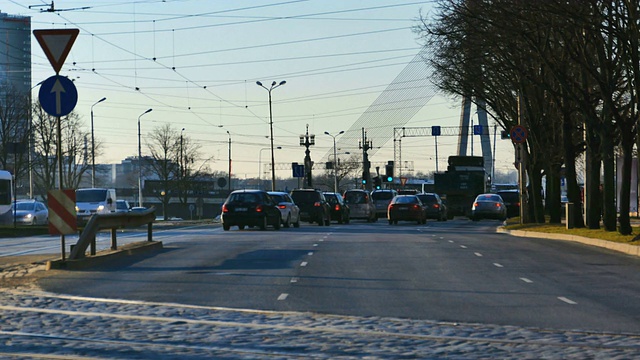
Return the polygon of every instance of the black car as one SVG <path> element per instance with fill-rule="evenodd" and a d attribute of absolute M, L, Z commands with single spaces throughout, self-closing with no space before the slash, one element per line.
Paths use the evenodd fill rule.
<path fill-rule="evenodd" d="M 300 209 L 300 220 L 312 223 L 316 222 L 319 226 L 330 225 L 331 217 L 331 213 L 330 206 L 322 192 L 318 190 L 310 189 L 296 189 L 291 192 L 291 196 Z"/>
<path fill-rule="evenodd" d="M 337 193 L 329 192 L 324 192 L 323 194 L 328 202 L 331 206 L 331 220 L 337 221 L 340 224 L 346 223 L 347 224 L 349 223 L 350 211 L 349 206 L 345 203 L 343 198 L 341 194 Z"/>
<path fill-rule="evenodd" d="M 281 220 L 281 213 L 277 206 L 277 204 L 269 195 L 266 191 L 258 190 L 236 190 L 229 195 L 222 207 L 222 213 L 221 217 L 223 228 L 226 232 L 232 226 L 237 226 L 241 231 L 246 226 L 256 226 L 263 230 L 272 225 L 275 230 L 280 230 Z"/>
<path fill-rule="evenodd" d="M 434 219 L 440 221 L 447 221 L 447 214 L 446 207 L 441 199 L 438 194 L 434 193 L 420 193 L 416 194 L 423 204 L 425 208 L 426 214 L 427 219 Z"/>
<path fill-rule="evenodd" d="M 520 196 L 518 190 L 504 190 L 495 192 L 502 198 L 507 209 L 507 217 L 512 218 L 510 217 L 515 217 L 520 216 Z"/>

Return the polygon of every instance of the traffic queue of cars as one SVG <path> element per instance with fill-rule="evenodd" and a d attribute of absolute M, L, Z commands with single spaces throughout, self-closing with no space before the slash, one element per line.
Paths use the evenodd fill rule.
<path fill-rule="evenodd" d="M 240 229 L 256 226 L 263 230 L 270 226 L 277 230 L 281 227 L 300 227 L 300 221 L 327 227 L 333 220 L 339 224 L 348 224 L 352 220 L 362 220 L 368 222 L 375 222 L 381 217 L 386 217 L 390 224 L 396 224 L 400 221 L 414 221 L 420 224 L 425 224 L 428 218 L 443 222 L 448 219 L 446 205 L 439 195 L 434 193 L 420 193 L 413 191 L 377 190 L 371 192 L 361 189 L 346 190 L 343 194 L 332 192 L 325 192 L 315 189 L 294 189 L 291 193 L 245 189 L 232 192 L 223 204 L 221 218 L 224 230 L 228 230 L 234 225 Z M 478 213 L 477 218 L 481 216 L 491 217 L 486 213 Z"/>

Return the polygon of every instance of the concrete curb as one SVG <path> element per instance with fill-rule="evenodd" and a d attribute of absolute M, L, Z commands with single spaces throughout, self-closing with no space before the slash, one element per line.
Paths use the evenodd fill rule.
<path fill-rule="evenodd" d="M 640 256 L 640 246 L 621 243 L 573 235 L 565 234 L 547 233 L 519 230 L 509 230 L 499 227 L 496 232 L 505 233 L 513 236 L 543 238 L 553 240 L 569 241 L 576 242 L 592 246 L 600 247 L 634 256 Z"/>
<path fill-rule="evenodd" d="M 88 256 L 82 259 L 74 260 L 68 260 L 64 262 L 57 260 L 48 261 L 46 265 L 46 270 L 58 269 L 65 270 L 78 270 L 100 265 L 113 260 L 153 250 L 159 250 L 163 248 L 162 242 L 154 241 L 143 241 L 145 242 L 140 242 L 128 244 L 114 251 L 109 250 L 109 251 L 92 256 Z"/>

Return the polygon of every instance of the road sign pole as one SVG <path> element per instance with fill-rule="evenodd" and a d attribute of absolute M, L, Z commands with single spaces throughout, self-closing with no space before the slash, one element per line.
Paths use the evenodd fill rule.
<path fill-rule="evenodd" d="M 58 187 L 59 191 L 63 189 L 63 165 L 62 156 L 61 125 L 61 117 L 56 117 L 57 121 L 57 143 L 58 177 L 59 182 Z M 65 235 L 61 233 L 61 259 L 64 263 L 66 259 L 65 250 Z"/>

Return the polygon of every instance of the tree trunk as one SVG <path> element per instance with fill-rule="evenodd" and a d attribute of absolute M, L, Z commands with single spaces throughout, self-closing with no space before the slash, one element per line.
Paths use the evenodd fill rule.
<path fill-rule="evenodd" d="M 586 199 L 585 203 L 587 228 L 592 229 L 600 229 L 600 223 L 602 199 L 600 193 L 600 181 L 601 163 L 600 140 L 593 129 L 593 125 L 586 121 L 587 150 L 586 175 L 586 185 L 584 191 Z"/>
<path fill-rule="evenodd" d="M 632 227 L 631 227 L 629 214 L 630 210 L 631 178 L 632 166 L 633 138 L 635 134 L 631 133 L 623 133 L 621 142 L 622 152 L 622 170 L 620 182 L 620 188 L 618 189 L 620 202 L 619 203 L 620 214 L 619 217 L 619 233 L 623 235 L 628 235 L 632 233 Z"/>
<path fill-rule="evenodd" d="M 615 203 L 615 170 L 614 147 L 613 136 L 612 131 L 604 131 L 601 135 L 603 171 L 602 194 L 602 204 L 601 204 L 603 224 L 605 231 L 616 231 L 616 215 L 617 213 Z M 604 127 L 608 129 L 609 125 Z"/>

